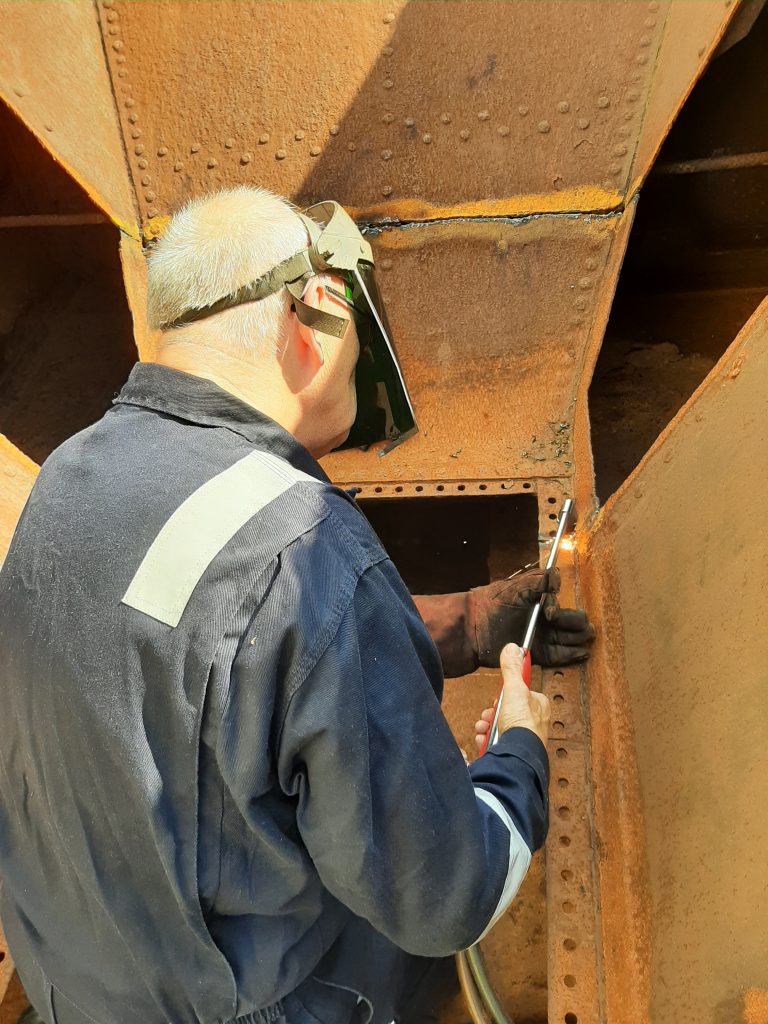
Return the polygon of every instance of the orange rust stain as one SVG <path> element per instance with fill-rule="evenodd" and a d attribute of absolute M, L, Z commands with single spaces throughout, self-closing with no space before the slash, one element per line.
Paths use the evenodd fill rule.
<path fill-rule="evenodd" d="M 617 210 L 623 205 L 623 195 L 616 190 L 608 190 L 598 187 L 585 186 L 546 193 L 539 193 L 495 199 L 466 202 L 449 206 L 439 206 L 414 198 L 362 207 L 348 207 L 349 211 L 357 220 L 393 218 L 406 221 L 437 221 L 451 218 L 484 217 L 519 217 L 560 213 L 590 213 Z"/>
<path fill-rule="evenodd" d="M 744 995 L 744 1003 L 743 1012 L 744 1024 L 768 1024 L 768 991 L 763 989 L 751 988 Z"/>

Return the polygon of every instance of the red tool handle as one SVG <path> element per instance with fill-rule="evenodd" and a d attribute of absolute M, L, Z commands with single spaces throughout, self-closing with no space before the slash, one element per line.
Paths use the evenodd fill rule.
<path fill-rule="evenodd" d="M 523 680 L 529 689 L 531 684 L 531 657 L 530 650 L 524 651 L 524 657 L 522 673 Z M 491 731 L 490 729 L 486 735 L 480 751 L 480 757 L 486 752 L 490 737 Z M 494 704 L 494 710 L 496 709 L 500 698 L 497 698 Z"/>

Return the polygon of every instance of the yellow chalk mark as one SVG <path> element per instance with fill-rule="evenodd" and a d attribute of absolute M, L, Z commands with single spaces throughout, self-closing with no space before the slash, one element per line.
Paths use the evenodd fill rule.
<path fill-rule="evenodd" d="M 573 213 L 595 213 L 615 210 L 620 208 L 624 200 L 623 194 L 616 190 L 608 190 L 600 187 L 585 186 L 546 193 L 531 194 L 495 199 L 474 201 L 445 206 L 437 205 L 413 198 L 392 201 L 364 207 L 348 207 L 349 212 L 357 220 L 397 219 L 403 221 L 435 221 L 458 218 L 507 217 L 522 217 L 540 214 Z"/>

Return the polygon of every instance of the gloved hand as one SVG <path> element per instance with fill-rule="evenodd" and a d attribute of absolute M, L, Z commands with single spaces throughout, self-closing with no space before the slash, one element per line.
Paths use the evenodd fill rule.
<path fill-rule="evenodd" d="M 595 631 L 583 609 L 560 609 L 556 595 L 560 588 L 560 572 L 555 568 L 548 572 L 536 569 L 469 591 L 467 626 L 481 666 L 498 667 L 501 650 L 509 642 L 522 643 L 531 610 L 545 592 L 546 598 L 539 618 L 531 652 L 531 662 L 547 667 L 557 667 L 585 660 L 589 657 L 589 645 L 595 637 Z"/>

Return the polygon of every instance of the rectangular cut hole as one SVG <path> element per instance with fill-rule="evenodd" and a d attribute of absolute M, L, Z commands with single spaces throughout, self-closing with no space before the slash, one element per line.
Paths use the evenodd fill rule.
<path fill-rule="evenodd" d="M 538 509 L 535 495 L 512 494 L 474 497 L 418 498 L 360 501 L 360 505 L 412 593 L 450 593 L 504 578 L 528 563 L 538 563 Z"/>

